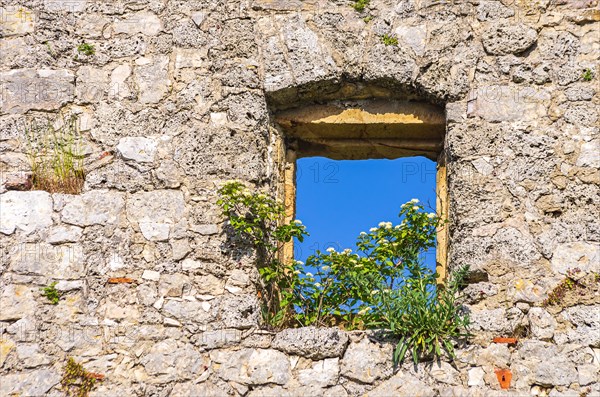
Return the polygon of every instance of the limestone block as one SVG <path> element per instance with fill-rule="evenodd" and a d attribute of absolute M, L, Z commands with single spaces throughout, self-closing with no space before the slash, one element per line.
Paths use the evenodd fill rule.
<path fill-rule="evenodd" d="M 225 281 L 213 275 L 208 274 L 208 275 L 197 276 L 194 280 L 194 284 L 198 293 L 205 295 L 221 295 L 224 291 L 224 287 Z"/>
<path fill-rule="evenodd" d="M 216 299 L 214 304 L 219 322 L 213 325 L 216 327 L 235 328 L 240 329 L 246 329 L 258 326 L 260 318 L 260 306 L 257 297 L 253 294 L 242 294 L 240 295 L 222 295 Z"/>
<path fill-rule="evenodd" d="M 339 378 L 339 358 L 329 358 L 314 363 L 310 369 L 299 370 L 297 375 L 299 383 L 306 386 L 314 386 L 323 387 L 332 386 L 336 384 Z"/>
<path fill-rule="evenodd" d="M 85 11 L 87 4 L 88 0 L 44 0 L 44 6 L 47 11 L 56 12 L 69 12 L 73 13 Z"/>
<path fill-rule="evenodd" d="M 15 347 L 15 342 L 10 339 L 7 338 L 5 334 L 1 340 L 0 341 L 0 368 L 3 366 L 8 356 Z"/>
<path fill-rule="evenodd" d="M 548 313 L 545 309 L 537 307 L 529 309 L 528 316 L 531 331 L 533 336 L 538 339 L 550 339 L 553 337 L 556 327 L 557 323 L 553 316 Z"/>
<path fill-rule="evenodd" d="M 225 346 L 239 343 L 242 339 L 242 331 L 235 329 L 219 329 L 221 330 L 209 331 L 204 332 L 197 338 L 196 344 L 200 346 L 210 350 L 218 348 Z"/>
<path fill-rule="evenodd" d="M 448 363 L 444 361 L 439 362 L 434 362 L 429 370 L 429 375 L 434 379 L 439 382 L 452 385 L 460 385 L 460 373 L 453 367 Z"/>
<path fill-rule="evenodd" d="M 12 321 L 27 317 L 34 316 L 37 306 L 32 290 L 28 287 L 23 285 L 15 285 L 11 284 L 4 288 L 0 297 L 0 321 Z"/>
<path fill-rule="evenodd" d="M 0 195 L 0 233 L 11 235 L 16 230 L 20 230 L 27 234 L 44 228 L 53 224 L 52 218 L 53 204 L 51 195 L 47 192 L 39 191 L 20 192 L 16 191 L 10 191 Z"/>
<path fill-rule="evenodd" d="M 40 345 L 37 343 L 33 343 L 31 344 L 21 344 L 17 345 L 16 350 L 17 355 L 19 359 L 23 364 L 24 368 L 34 368 L 43 365 L 50 364 L 50 357 L 40 351 Z"/>
<path fill-rule="evenodd" d="M 560 274 L 566 275 L 568 271 L 578 268 L 584 273 L 597 272 L 600 261 L 600 244 L 592 241 L 588 242 L 584 241 L 579 241 L 575 242 L 558 244 L 553 253 L 551 261 L 551 266 L 553 271 Z"/>
<path fill-rule="evenodd" d="M 117 149 L 124 159 L 140 162 L 153 162 L 156 154 L 158 143 L 155 139 L 143 137 L 126 137 L 120 139 Z"/>
<path fill-rule="evenodd" d="M 187 276 L 180 273 L 173 274 L 163 274 L 160 279 L 160 282 L 158 286 L 158 295 L 162 297 L 180 297 L 184 294 L 188 295 L 191 287 L 191 281 Z"/>
<path fill-rule="evenodd" d="M 550 94 L 544 89 L 535 89 L 531 87 L 520 87 L 504 85 L 489 85 L 491 86 L 481 87 L 473 91 L 469 94 L 470 100 L 468 103 L 468 117 L 473 117 L 477 116 L 491 122 L 496 122 L 522 120 L 530 120 L 545 116 L 547 113 L 547 106 L 550 100 Z"/>
<path fill-rule="evenodd" d="M 521 53 L 531 47 L 537 41 L 537 33 L 535 29 L 524 24 L 511 22 L 503 20 L 499 20 L 489 24 L 483 34 L 482 40 L 485 50 L 490 54 L 495 55 L 516 54 Z"/>
<path fill-rule="evenodd" d="M 18 5 L 9 5 L 11 6 L 0 7 L 0 35 L 4 37 L 16 35 L 21 35 L 34 32 L 36 16 L 34 11 Z"/>
<path fill-rule="evenodd" d="M 23 113 L 29 110 L 57 110 L 63 105 L 73 100 L 75 87 L 74 83 L 75 79 L 74 73 L 68 70 L 34 69 L 15 69 L 8 71 L 0 72 L 0 88 L 3 94 L 0 98 L 0 110 L 5 113 Z"/>
<path fill-rule="evenodd" d="M 413 375 L 401 370 L 391 378 L 383 382 L 374 389 L 365 394 L 365 397 L 377 397 L 400 396 L 422 397 L 426 397 L 435 395 L 434 390 L 428 385 Z"/>
<path fill-rule="evenodd" d="M 132 68 L 127 64 L 121 64 L 112 70 L 110 78 L 110 84 L 109 97 L 119 99 L 123 99 L 129 97 L 131 94 L 131 89 L 129 85 L 126 81 L 132 73 Z"/>
<path fill-rule="evenodd" d="M 160 278 L 160 272 L 149 270 L 144 270 L 143 274 L 142 275 L 142 279 L 148 280 L 151 281 L 158 281 Z"/>
<path fill-rule="evenodd" d="M 76 98 L 81 103 L 92 103 L 99 102 L 105 99 L 109 86 L 109 75 L 107 71 L 89 66 L 82 66 L 77 70 L 76 83 Z"/>
<path fill-rule="evenodd" d="M 83 249 L 81 245 L 77 244 L 51 245 L 44 243 L 24 243 L 14 247 L 10 254 L 10 267 L 11 271 L 19 274 L 43 275 L 55 279 L 76 279 L 85 275 L 85 263 Z"/>
<path fill-rule="evenodd" d="M 156 56 L 149 58 L 140 58 L 135 61 L 134 76 L 139 92 L 138 97 L 139 102 L 143 104 L 152 104 L 159 103 L 170 90 L 171 84 L 168 74 L 169 57 L 165 56 Z"/>
<path fill-rule="evenodd" d="M 49 230 L 48 235 L 46 242 L 53 244 L 60 244 L 74 242 L 78 242 L 81 238 L 83 234 L 83 229 L 79 227 L 75 226 L 67 225 L 61 225 L 53 227 Z"/>
<path fill-rule="evenodd" d="M 222 378 L 228 381 L 233 381 L 238 383 L 256 385 L 272 383 L 281 385 L 287 383 L 291 376 L 291 368 L 289 359 L 286 355 L 276 350 L 268 349 L 247 349 L 231 352 L 221 352 L 218 357 L 212 358 L 221 364 L 217 374 Z"/>
<path fill-rule="evenodd" d="M 208 55 L 208 49 L 196 49 L 178 48 L 174 50 L 175 54 L 175 69 L 190 68 L 200 68 L 205 66 L 205 60 Z"/>
<path fill-rule="evenodd" d="M 568 342 L 600 348 L 600 305 L 596 305 L 588 306 L 580 305 L 567 308 L 561 313 L 562 317 L 573 324 L 574 328 L 569 330 L 566 335 Z"/>
<path fill-rule="evenodd" d="M 484 378 L 485 372 L 482 367 L 475 367 L 468 370 L 468 386 L 472 387 L 473 386 L 484 386 L 485 384 Z"/>
<path fill-rule="evenodd" d="M 171 241 L 172 256 L 174 260 L 180 260 L 184 258 L 191 250 L 191 248 L 188 239 L 180 239 Z"/>
<path fill-rule="evenodd" d="M 157 36 L 162 29 L 162 23 L 159 17 L 152 12 L 144 11 L 129 14 L 122 18 L 121 18 L 114 22 L 113 27 L 116 34 L 125 33 L 123 34 L 133 35 L 139 33 L 149 36 Z"/>
<path fill-rule="evenodd" d="M 163 187 L 170 188 L 176 188 L 180 186 L 182 181 L 182 176 L 176 162 L 169 160 L 165 160 L 167 161 L 162 161 L 160 165 L 156 170 L 155 174 L 157 179 L 161 182 Z"/>
<path fill-rule="evenodd" d="M 600 139 L 596 139 L 588 142 L 585 142 L 581 145 L 581 149 L 578 157 L 576 163 L 577 166 L 584 167 L 600 168 Z"/>
<path fill-rule="evenodd" d="M 170 190 L 156 190 L 149 192 L 139 192 L 131 195 L 127 202 L 127 218 L 133 224 L 139 226 L 145 238 L 149 240 L 158 241 L 167 240 L 174 227 L 185 215 L 185 203 L 182 191 Z"/>
<path fill-rule="evenodd" d="M 392 364 L 390 358 L 392 354 L 391 348 L 387 349 L 382 348 L 378 344 L 370 342 L 368 338 L 364 338 L 358 343 L 353 343 L 349 345 L 342 360 L 341 374 L 346 377 L 364 383 L 372 384 L 378 379 L 384 378 L 386 374 L 391 373 Z"/>
<path fill-rule="evenodd" d="M 206 396 L 223 397 L 228 396 L 228 393 L 218 386 L 211 382 L 207 381 L 200 383 L 196 383 L 192 381 L 190 382 L 176 383 L 172 390 L 170 395 L 174 397 L 181 396 Z"/>
<path fill-rule="evenodd" d="M 210 304 L 208 308 L 209 310 L 205 310 L 206 306 L 202 305 L 206 302 L 171 299 L 166 299 L 161 311 L 169 316 L 174 318 L 183 323 L 194 322 L 192 323 L 199 324 L 206 323 L 214 320 L 214 315 L 210 312 Z"/>
<path fill-rule="evenodd" d="M 600 378 L 600 368 L 597 363 L 593 364 L 588 364 L 582 365 L 577 367 L 578 377 L 578 383 L 582 386 L 588 385 L 597 382 Z"/>
<path fill-rule="evenodd" d="M 272 347 L 287 353 L 306 357 L 315 360 L 319 360 L 325 358 L 341 357 L 344 352 L 349 341 L 347 334 L 339 329 L 335 328 L 318 328 L 313 326 L 294 329 L 286 329 L 278 333 L 273 341 Z"/>
<path fill-rule="evenodd" d="M 53 369 L 39 369 L 37 370 L 7 374 L 2 376 L 2 382 L 0 382 L 0 394 L 4 396 L 12 395 L 33 396 L 38 396 L 47 395 L 48 391 L 60 382 L 61 378 L 61 374 L 57 371 Z"/>
<path fill-rule="evenodd" d="M 479 21 L 488 21 L 486 20 L 495 21 L 501 18 L 507 18 L 515 15 L 514 10 L 498 2 L 492 2 L 486 1 L 478 4 L 477 10 L 477 17 Z"/>
<path fill-rule="evenodd" d="M 423 55 L 426 47 L 427 37 L 427 29 L 425 25 L 418 25 L 414 26 L 400 26 L 395 29 L 395 36 L 402 42 L 409 46 L 414 51 L 415 55 L 419 56 Z"/>
<path fill-rule="evenodd" d="M 204 235 L 213 235 L 218 233 L 219 231 L 218 225 L 214 224 L 204 224 L 202 225 L 197 225 L 193 226 L 192 230 L 197 233 Z"/>
<path fill-rule="evenodd" d="M 208 356 L 200 354 L 192 345 L 178 343 L 173 340 L 164 340 L 153 345 L 149 352 L 140 359 L 141 364 L 145 366 L 146 372 L 152 377 L 148 380 L 153 383 L 165 383 L 171 381 L 192 379 L 204 372 L 210 363 Z"/>
<path fill-rule="evenodd" d="M 71 197 L 61 212 L 61 217 L 62 221 L 69 224 L 78 226 L 105 225 L 109 224 L 114 225 L 118 224 L 122 215 L 125 206 L 124 197 L 122 193 L 109 190 L 94 190 L 78 196 Z"/>
<path fill-rule="evenodd" d="M 559 386 L 567 386 L 578 380 L 578 374 L 575 367 L 571 365 L 565 365 L 567 361 L 566 357 L 554 356 L 547 359 L 538 364 L 533 373 L 533 377 L 535 384 L 541 385 L 546 387 Z"/>

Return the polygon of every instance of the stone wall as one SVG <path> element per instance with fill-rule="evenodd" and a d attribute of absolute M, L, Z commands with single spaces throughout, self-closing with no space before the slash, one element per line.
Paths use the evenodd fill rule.
<path fill-rule="evenodd" d="M 190 0 L 0 0 L 0 163 L 3 182 L 28 171 L 23 128 L 25 118 L 42 118 L 60 111 L 77 114 L 86 142 L 88 176 L 81 196 L 0 189 L 0 288 L 0 395 L 62 395 L 59 382 L 67 357 L 74 357 L 89 370 L 107 375 L 94 396 L 317 396 L 383 396 L 598 395 L 600 391 L 600 293 L 593 272 L 599 272 L 600 139 L 598 129 L 599 2 L 583 0 L 492 1 L 372 0 L 365 13 L 358 14 L 347 0 L 252 0 L 230 1 Z M 216 203 L 216 184 L 234 177 L 267 189 L 277 185 L 281 175 L 269 111 L 318 101 L 344 99 L 363 91 L 374 97 L 417 97 L 446 107 L 446 147 L 451 214 L 450 266 L 467 263 L 474 268 L 467 291 L 475 335 L 470 346 L 459 350 L 457 361 L 403 366 L 395 375 L 391 367 L 392 344 L 371 333 L 307 328 L 273 334 L 259 329 L 258 303 L 253 283 L 258 276 L 250 254 L 239 249 L 228 239 Z M 586 286 L 568 290 L 560 305 L 542 306 L 547 296 L 575 267 Z M 54 280 L 64 295 L 58 306 L 51 305 L 39 290 Z M 509 367 L 513 375 L 510 391 L 501 391 L 494 370 Z M 518 346 L 490 343 L 493 336 L 518 335 Z M 83 55 L 76 49 L 83 42 L 95 45 L 95 55 Z M 398 45 L 384 46 L 380 38 L 384 33 L 398 38 Z M 583 78 L 584 68 L 593 71 L 591 82 Z"/>

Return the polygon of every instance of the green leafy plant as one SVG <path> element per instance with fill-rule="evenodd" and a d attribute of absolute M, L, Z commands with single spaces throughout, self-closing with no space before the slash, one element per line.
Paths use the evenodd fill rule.
<path fill-rule="evenodd" d="M 371 15 L 369 15 L 365 17 L 364 16 L 363 20 L 365 23 L 369 23 L 373 18 L 373 16 Z"/>
<path fill-rule="evenodd" d="M 367 6 L 369 5 L 370 1 L 371 0 L 357 0 L 353 3 L 352 7 L 357 11 L 360 12 L 364 11 Z"/>
<path fill-rule="evenodd" d="M 385 34 L 381 36 L 381 41 L 384 45 L 389 46 L 393 46 L 398 45 L 398 39 L 395 37 Z"/>
<path fill-rule="evenodd" d="M 79 363 L 77 363 L 72 357 L 69 358 L 65 367 L 63 376 L 61 380 L 61 384 L 67 396 L 78 397 L 87 397 L 92 390 L 96 387 L 98 381 L 103 381 L 105 375 L 89 372 Z"/>
<path fill-rule="evenodd" d="M 584 81 L 588 82 L 593 80 L 594 75 L 591 69 L 584 69 L 584 70 L 581 77 Z"/>
<path fill-rule="evenodd" d="M 66 116 L 62 115 L 55 123 L 49 120 L 41 124 L 33 121 L 25 127 L 26 149 L 32 170 L 32 190 L 43 190 L 53 193 L 59 193 L 76 194 L 80 193 L 83 187 L 85 176 L 83 165 L 84 155 L 81 147 L 82 137 L 78 127 L 78 121 L 76 115 Z"/>
<path fill-rule="evenodd" d="M 333 247 L 309 257 L 306 264 L 296 261 L 284 265 L 277 257 L 283 244 L 295 237 L 301 240 L 308 233 L 298 220 L 278 226 L 277 221 L 284 216 L 284 207 L 263 194 L 253 194 L 239 182 L 232 182 L 219 189 L 220 198 L 218 202 L 233 229 L 257 249 L 259 272 L 263 281 L 258 291 L 263 299 L 263 318 L 270 325 L 317 326 L 340 326 L 350 329 L 382 329 L 399 340 L 394 353 L 394 364 L 399 364 L 410 350 L 415 362 L 423 358 L 438 357 L 445 353 L 454 358 L 454 341 L 468 337 L 469 316 L 462 308 L 460 291 L 469 268 L 463 266 L 452 273 L 446 285 L 437 287 L 437 274 L 426 267 L 421 259 L 424 253 L 435 245 L 436 231 L 446 223 L 436 213 L 428 213 L 416 198 L 402 205 L 399 215 L 400 223 L 383 222 L 358 236 L 355 251 L 348 249 L 338 252 Z"/>
<path fill-rule="evenodd" d="M 53 282 L 46 287 L 42 288 L 42 295 L 44 296 L 49 300 L 52 305 L 57 305 L 59 302 L 61 295 L 61 294 L 55 287 L 57 284 L 57 282 Z"/>
<path fill-rule="evenodd" d="M 262 305 L 263 320 L 269 325 L 278 326 L 288 322 L 293 312 L 293 300 L 292 295 L 298 281 L 298 262 L 284 263 L 281 258 L 284 244 L 296 238 L 301 242 L 307 233 L 304 226 L 298 221 L 292 221 L 287 224 L 279 225 L 285 214 L 285 209 L 282 204 L 264 194 L 253 194 L 241 182 L 228 182 L 217 191 L 220 197 L 217 203 L 222 209 L 234 231 L 256 249 L 258 257 L 257 262 L 258 271 L 261 276 L 261 283 L 258 287 Z"/>
<path fill-rule="evenodd" d="M 412 351 L 412 356 L 415 363 L 424 357 L 440 357 L 443 349 L 453 360 L 455 357 L 453 341 L 468 338 L 470 334 L 468 328 L 470 321 L 468 314 L 461 309 L 459 301 L 459 290 L 468 272 L 468 266 L 464 266 L 452 273 L 447 285 L 434 288 L 436 277 L 424 266 L 415 266 L 401 287 L 394 292 L 380 294 L 381 317 L 376 320 L 375 324 L 389 329 L 392 334 L 400 339 L 394 352 L 394 365 L 403 361 L 408 351 Z"/>
<path fill-rule="evenodd" d="M 80 44 L 77 48 L 78 53 L 88 56 L 91 56 L 95 54 L 95 49 L 94 45 L 85 42 Z"/>

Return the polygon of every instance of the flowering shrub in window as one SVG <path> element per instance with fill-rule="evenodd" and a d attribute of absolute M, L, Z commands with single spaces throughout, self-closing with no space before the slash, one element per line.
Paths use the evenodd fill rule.
<path fill-rule="evenodd" d="M 268 324 L 278 326 L 339 326 L 349 329 L 383 329 L 399 339 L 393 358 L 397 365 L 410 350 L 415 362 L 424 357 L 439 356 L 445 353 L 453 358 L 455 341 L 468 336 L 469 319 L 459 303 L 460 288 L 468 271 L 467 267 L 460 268 L 451 275 L 446 286 L 436 288 L 436 273 L 426 267 L 421 259 L 424 252 L 435 246 L 436 229 L 444 222 L 436 213 L 428 213 L 416 198 L 402 205 L 399 214 L 399 223 L 382 222 L 357 237 L 355 250 L 348 249 L 338 252 L 332 248 L 309 257 L 305 264 L 297 261 L 282 265 L 274 254 L 281 248 L 281 243 L 295 237 L 300 240 L 308 233 L 300 221 L 293 221 L 286 225 L 277 226 L 276 220 L 283 214 L 283 209 L 271 199 L 259 194 L 251 194 L 238 182 L 232 182 L 220 189 L 221 198 L 219 202 L 234 229 L 249 238 L 259 250 L 266 251 L 259 258 L 259 270 L 263 279 L 259 289 L 267 294 L 268 299 L 263 304 L 263 318 Z"/>

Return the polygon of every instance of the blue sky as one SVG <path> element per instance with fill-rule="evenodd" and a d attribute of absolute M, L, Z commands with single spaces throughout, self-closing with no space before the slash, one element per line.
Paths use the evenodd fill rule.
<path fill-rule="evenodd" d="M 346 248 L 352 248 L 359 233 L 377 225 L 380 221 L 389 221 L 395 224 L 399 223 L 398 213 L 402 204 L 414 198 L 435 210 L 435 189 L 436 163 L 423 157 L 414 157 L 391 160 L 332 160 L 321 157 L 310 157 L 297 160 L 297 177 L 296 218 L 301 220 L 310 234 L 303 243 L 295 242 L 295 259 L 304 261 L 318 249 L 322 251 L 331 246 L 339 250 Z M 426 263 L 435 269 L 435 253 L 429 253 L 426 257 Z"/>

